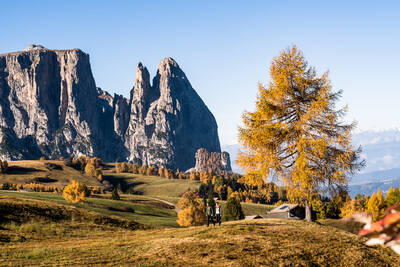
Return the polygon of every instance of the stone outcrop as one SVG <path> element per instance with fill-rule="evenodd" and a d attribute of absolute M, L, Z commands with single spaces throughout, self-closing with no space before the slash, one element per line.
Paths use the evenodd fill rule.
<path fill-rule="evenodd" d="M 201 172 L 202 171 L 210 171 L 217 174 L 223 174 L 227 172 L 232 172 L 229 153 L 225 152 L 220 153 L 218 152 L 208 152 L 205 148 L 201 148 L 197 150 L 195 157 L 196 161 L 195 167 L 190 170 Z"/>
<path fill-rule="evenodd" d="M 65 50 L 51 50 L 38 45 L 32 45 L 23 51 L 0 55 L 0 157 L 10 160 L 23 159 L 36 159 L 43 155 L 47 158 L 87 155 L 100 157 L 105 161 L 126 160 L 143 164 L 159 166 L 176 169 L 185 170 L 195 165 L 195 153 L 200 148 L 204 148 L 208 151 L 220 152 L 220 147 L 216 122 L 212 114 L 193 88 L 183 72 L 172 58 L 167 58 L 160 62 L 157 73 L 151 84 L 149 72 L 140 62 L 137 67 L 135 81 L 129 100 L 120 95 L 112 96 L 96 86 L 90 67 L 89 56 L 79 49 Z"/>

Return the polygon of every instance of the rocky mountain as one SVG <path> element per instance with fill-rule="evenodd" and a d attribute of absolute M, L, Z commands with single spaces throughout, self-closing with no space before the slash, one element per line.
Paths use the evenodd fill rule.
<path fill-rule="evenodd" d="M 200 147 L 212 152 L 220 152 L 220 146 L 215 118 L 191 85 L 184 73 L 172 58 L 166 58 L 160 62 L 156 75 L 151 84 L 149 72 L 140 62 L 137 67 L 135 83 L 129 100 L 120 95 L 112 96 L 105 91 L 97 88 L 92 74 L 88 55 L 79 49 L 65 50 L 51 50 L 34 44 L 23 51 L 0 55 L 0 158 L 11 160 L 22 159 L 36 159 L 43 155 L 48 158 L 85 155 L 101 157 L 105 161 L 126 160 L 149 165 L 153 164 L 164 167 L 185 170 L 195 166 L 195 153 Z"/>
<path fill-rule="evenodd" d="M 196 163 L 194 168 L 188 170 L 188 172 L 193 171 L 201 172 L 202 171 L 211 171 L 217 174 L 222 174 L 231 173 L 232 171 L 231 167 L 230 156 L 228 152 L 208 152 L 205 148 L 200 148 L 196 153 L 195 157 L 196 159 Z"/>

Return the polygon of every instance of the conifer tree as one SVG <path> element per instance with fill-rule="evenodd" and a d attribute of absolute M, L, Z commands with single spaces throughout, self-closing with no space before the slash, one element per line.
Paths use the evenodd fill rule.
<path fill-rule="evenodd" d="M 371 214 L 372 216 L 373 221 L 375 221 L 379 219 L 382 215 L 384 210 L 384 201 L 382 191 L 378 189 L 377 194 L 373 193 L 368 201 L 367 208 L 367 212 Z"/>
<path fill-rule="evenodd" d="M 398 187 L 394 189 L 391 187 L 390 187 L 387 194 L 386 193 L 385 203 L 385 207 L 387 208 L 392 207 L 392 206 L 397 204 L 398 206 L 400 203 L 400 190 Z"/>
<path fill-rule="evenodd" d="M 271 80 L 267 88 L 260 84 L 256 104 L 256 110 L 252 112 L 244 112 L 243 117 L 243 127 L 239 127 L 239 140 L 245 149 L 239 153 L 238 163 L 245 171 L 245 180 L 248 184 L 259 185 L 272 177 L 286 186 L 289 200 L 303 203 L 306 207 L 306 219 L 311 221 L 311 210 L 308 204 L 321 193 L 333 192 L 340 188 L 348 182 L 347 176 L 354 173 L 363 166 L 365 162 L 358 160 L 362 148 L 354 149 L 351 143 L 351 130 L 355 127 L 355 123 L 349 124 L 343 123 L 341 119 L 345 115 L 347 107 L 336 110 L 335 104 L 341 95 L 341 91 L 333 93 L 327 72 L 318 78 L 315 68 L 309 66 L 302 53 L 296 46 L 292 46 L 273 59 L 270 68 Z"/>

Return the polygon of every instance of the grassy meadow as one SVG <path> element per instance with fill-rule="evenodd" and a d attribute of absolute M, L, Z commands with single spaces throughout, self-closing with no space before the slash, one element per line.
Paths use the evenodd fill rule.
<path fill-rule="evenodd" d="M 61 194 L 54 193 L 22 192 L 0 190 L 0 266 L 50 266 L 54 265 L 75 266 L 100 265 L 117 266 L 294 266 L 400 266 L 400 258 L 389 249 L 364 245 L 365 240 L 356 236 L 361 225 L 337 220 L 323 220 L 313 223 L 308 223 L 303 221 L 268 219 L 225 222 L 220 226 L 204 226 L 184 228 L 178 226 L 174 204 L 178 202 L 179 196 L 189 188 L 194 189 L 200 185 L 198 181 L 182 180 L 169 180 L 161 177 L 132 174 L 117 174 L 113 172 L 113 164 L 107 164 L 103 171 L 105 178 L 113 184 L 132 189 L 133 194 L 121 194 L 121 201 L 111 200 L 111 194 L 97 194 L 86 199 L 84 203 L 72 204 L 65 201 Z M 0 183 L 22 183 L 28 179 L 33 179 L 39 175 L 54 179 L 50 186 L 62 186 L 73 178 L 81 182 L 87 182 L 91 185 L 97 185 L 98 181 L 73 169 L 63 166 L 61 162 L 62 170 L 49 170 L 42 161 L 22 161 L 9 164 L 20 170 L 20 177 L 15 173 L 0 176 Z M 242 203 L 245 215 L 263 214 L 274 207 L 269 205 Z M 226 201 L 219 201 L 224 205 Z"/>

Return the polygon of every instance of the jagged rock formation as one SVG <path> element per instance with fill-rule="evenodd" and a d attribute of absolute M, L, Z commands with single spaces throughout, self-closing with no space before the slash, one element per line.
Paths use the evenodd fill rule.
<path fill-rule="evenodd" d="M 136 77 L 130 100 L 118 95 L 112 96 L 96 87 L 92 74 L 88 55 L 78 49 L 68 50 L 51 50 L 38 45 L 32 45 L 23 51 L 0 55 L 0 157 L 6 159 L 35 159 L 43 155 L 49 158 L 84 155 L 100 157 L 107 161 L 126 160 L 149 165 L 153 164 L 169 168 L 187 169 L 195 165 L 195 153 L 200 147 L 215 152 L 220 152 L 220 147 L 216 121 L 207 107 L 192 87 L 181 69 L 173 59 L 167 58 L 160 62 L 157 73 L 151 86 L 149 72 L 140 62 L 137 68 Z"/>
<path fill-rule="evenodd" d="M 196 153 L 195 157 L 196 159 L 196 163 L 195 167 L 190 170 L 201 172 L 199 171 L 211 171 L 217 174 L 221 174 L 232 171 L 231 166 L 229 153 L 225 152 L 220 153 L 218 152 L 208 152 L 205 148 L 200 148 Z"/>

